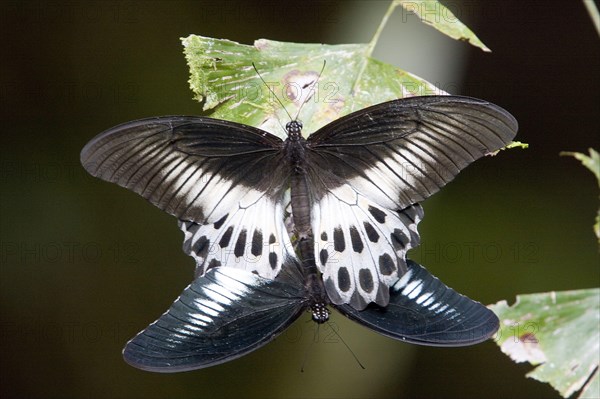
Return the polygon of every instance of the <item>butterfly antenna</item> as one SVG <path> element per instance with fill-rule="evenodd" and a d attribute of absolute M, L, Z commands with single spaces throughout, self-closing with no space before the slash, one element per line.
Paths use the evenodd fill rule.
<path fill-rule="evenodd" d="M 255 71 L 261 80 L 279 103 L 290 119 L 291 120 L 293 119 L 287 110 L 284 105 L 275 93 L 262 77 L 255 65 L 252 61 L 252 65 Z"/>
<path fill-rule="evenodd" d="M 306 350 L 304 356 L 304 357 L 300 371 L 303 373 L 308 359 L 308 355 L 310 351 L 310 350 L 315 343 L 318 342 L 319 326 L 321 325 L 317 324 L 317 327 L 313 336 L 313 340 L 312 340 L 310 345 Z M 311 321 L 313 320 L 308 320 Z"/>
<path fill-rule="evenodd" d="M 333 323 L 328 322 L 327 323 L 331 329 L 334 333 L 340 340 L 348 350 L 354 358 L 358 364 L 363 370 L 367 368 L 360 362 L 360 361 L 356 355 L 349 346 L 343 339 L 341 336 L 334 327 Z"/>
<path fill-rule="evenodd" d="M 313 83 L 311 89 L 312 91 L 320 79 L 321 76 L 324 70 L 326 63 L 326 59 L 325 61 L 324 59 L 322 68 L 317 78 Z M 297 120 L 300 114 L 300 112 L 303 107 L 308 101 L 311 98 L 308 94 L 305 99 L 298 109 L 296 116 L 293 120 Z"/>

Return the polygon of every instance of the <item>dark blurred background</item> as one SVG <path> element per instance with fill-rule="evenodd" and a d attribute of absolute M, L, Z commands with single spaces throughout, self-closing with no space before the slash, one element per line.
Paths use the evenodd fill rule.
<path fill-rule="evenodd" d="M 100 131 L 122 122 L 153 115 L 201 113 L 188 88 L 188 72 L 179 38 L 192 33 L 252 44 L 255 39 L 321 43 L 368 42 L 388 6 L 388 1 L 338 1 L 300 2 L 207 0 L 203 1 L 118 1 L 84 2 L 4 1 L 0 7 L 3 52 L 0 73 L 3 129 L 0 161 L 1 211 L 0 397 L 28 397 L 113 398 L 264 397 L 281 398 L 508 398 L 558 398 L 558 394 L 548 386 L 523 376 L 532 366 L 511 362 L 492 341 L 468 348 L 443 349 L 411 346 L 387 339 L 334 315 L 333 323 L 367 369 L 362 370 L 332 332 L 324 328 L 312 345 L 314 328 L 307 314 L 273 343 L 239 360 L 204 370 L 173 375 L 151 374 L 125 365 L 120 354 L 125 342 L 165 310 L 192 278 L 193 260 L 181 253 L 182 235 L 173 219 L 126 190 L 89 177 L 79 165 L 79 153 L 84 144 Z M 599 39 L 582 1 L 457 1 L 447 3 L 494 53 L 489 53 L 447 38 L 399 11 L 391 20 L 374 55 L 460 94 L 483 98 L 507 108 L 520 122 L 519 140 L 530 143 L 529 150 L 514 149 L 476 162 L 440 193 L 424 203 L 426 216 L 420 228 L 424 244 L 410 254 L 450 286 L 483 302 L 514 301 L 515 294 L 596 287 L 600 283 L 598 246 L 591 229 L 598 206 L 598 186 L 591 174 L 572 158 L 558 156 L 562 150 L 587 152 L 588 147 L 600 148 Z"/>

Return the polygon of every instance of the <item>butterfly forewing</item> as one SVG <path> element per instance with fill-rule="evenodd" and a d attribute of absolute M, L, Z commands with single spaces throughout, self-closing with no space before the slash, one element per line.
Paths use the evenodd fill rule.
<path fill-rule="evenodd" d="M 497 316 L 483 305 L 460 294 L 448 287 L 417 263 L 407 260 L 408 270 L 391 288 L 389 304 L 385 307 L 371 305 L 362 311 L 358 311 L 349 305 L 335 306 L 339 311 L 357 322 L 386 336 L 408 342 L 425 345 L 442 346 L 458 346 L 471 345 L 488 339 L 497 331 L 499 324 Z"/>
<path fill-rule="evenodd" d="M 383 207 L 390 209 L 403 209 L 427 198 L 455 177 L 459 171 L 475 160 L 508 144 L 516 134 L 517 124 L 514 118 L 500 107 L 477 99 L 455 96 L 425 96 L 392 101 L 361 110 L 327 125 L 309 137 L 309 147 L 313 150 L 310 159 L 316 169 L 332 171 L 319 189 L 320 195 L 347 183 Z"/>
<path fill-rule="evenodd" d="M 117 126 L 102 133 L 88 143 L 81 152 L 81 162 L 89 173 L 104 180 L 119 184 L 141 195 L 163 210 L 181 219 L 204 224 L 217 221 L 227 213 L 230 207 L 252 205 L 265 195 L 277 198 L 290 171 L 280 167 L 282 140 L 261 130 L 247 126 L 230 122 L 198 117 L 170 116 L 144 119 Z"/>
<path fill-rule="evenodd" d="M 126 344 L 123 355 L 126 361 L 137 368 L 160 372 L 177 372 L 208 367 L 234 359 L 260 347 L 271 341 L 297 318 L 306 307 L 307 303 L 302 281 L 297 273 L 280 276 L 276 280 L 266 279 L 249 272 L 232 268 L 215 268 L 194 280 L 182 293 L 167 312 Z M 287 267 L 297 267 L 293 261 L 287 261 Z"/>

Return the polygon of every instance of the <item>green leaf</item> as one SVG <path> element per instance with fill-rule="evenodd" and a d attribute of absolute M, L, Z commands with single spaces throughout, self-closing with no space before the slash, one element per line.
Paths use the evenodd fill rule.
<path fill-rule="evenodd" d="M 460 21 L 450 9 L 435 0 L 395 0 L 395 4 L 402 6 L 406 12 L 410 12 L 415 14 L 425 23 L 431 26 L 450 37 L 457 40 L 467 41 L 472 45 L 478 47 L 487 52 L 491 51 L 469 28 Z"/>
<path fill-rule="evenodd" d="M 501 151 L 516 148 L 527 149 L 529 148 L 529 144 L 518 141 L 513 141 L 504 147 L 490 153 L 488 155 L 494 156 L 498 154 Z"/>
<path fill-rule="evenodd" d="M 528 149 L 529 145 L 528 143 L 524 143 L 519 141 L 514 141 L 512 142 L 500 150 L 502 150 L 516 148 Z"/>
<path fill-rule="evenodd" d="M 234 121 L 259 127 L 285 139 L 285 132 L 281 125 L 290 119 L 252 67 L 253 61 L 262 76 L 285 106 L 291 116 L 295 118 L 299 107 L 310 92 L 315 93 L 303 107 L 300 118 L 304 123 L 304 132 L 311 133 L 320 127 L 351 112 L 385 101 L 414 95 L 445 94 L 442 90 L 414 75 L 369 57 L 369 46 L 365 44 L 330 45 L 289 43 L 260 39 L 250 46 L 227 40 L 192 35 L 182 39 L 185 54 L 190 70 L 190 85 L 196 99 L 204 102 L 204 110 L 212 110 L 211 117 Z M 313 85 L 326 60 L 326 65 L 314 91 Z"/>
<path fill-rule="evenodd" d="M 596 176 L 600 187 L 600 154 L 592 148 L 589 148 L 590 157 L 582 153 L 572 152 L 561 152 L 560 155 L 572 156 L 577 159 Z"/>
<path fill-rule="evenodd" d="M 542 364 L 526 375 L 527 376 L 552 385 L 565 399 L 585 386 L 580 397 L 600 397 L 598 390 L 598 367 L 600 360 L 600 288 L 580 290 L 519 295 L 515 304 L 510 307 L 504 300 L 489 307 L 500 317 L 501 325 L 496 341 L 500 348 L 516 362 L 528 361 L 533 365 Z"/>
<path fill-rule="evenodd" d="M 598 185 L 600 186 L 600 154 L 596 151 L 591 148 L 589 150 L 590 156 L 581 153 L 573 152 L 561 152 L 559 155 L 572 156 L 580 161 L 587 168 L 595 175 L 598 181 Z M 593 227 L 595 233 L 598 239 L 600 245 L 600 207 L 598 213 L 596 217 L 596 222 Z"/>
<path fill-rule="evenodd" d="M 489 51 L 469 29 L 457 19 L 451 10 L 436 1 L 396 1 L 392 2 L 373 38 L 368 44 L 356 44 L 334 45 L 287 43 L 260 39 L 250 46 L 223 39 L 216 39 L 193 35 L 183 38 L 184 51 L 190 70 L 190 85 L 197 100 L 204 102 L 204 111 L 212 111 L 210 116 L 255 126 L 285 138 L 284 123 L 296 117 L 299 108 L 306 98 L 311 98 L 303 105 L 301 118 L 304 122 L 304 133 L 309 134 L 328 123 L 354 111 L 389 100 L 418 95 L 447 94 L 432 84 L 410 73 L 371 58 L 372 52 L 389 17 L 396 7 L 402 6 L 405 10 L 414 12 L 425 22 L 453 38 L 468 41 L 484 50 Z M 281 107 L 253 68 L 253 63 L 285 108 Z M 316 81 L 322 69 L 322 76 Z"/>

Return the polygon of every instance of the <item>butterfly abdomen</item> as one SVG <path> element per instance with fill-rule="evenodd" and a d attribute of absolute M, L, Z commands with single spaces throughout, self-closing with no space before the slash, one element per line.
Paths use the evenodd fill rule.
<path fill-rule="evenodd" d="M 329 312 L 327 306 L 330 302 L 325 289 L 322 278 L 319 274 L 314 255 L 314 241 L 311 237 L 300 239 L 297 247 L 301 259 L 303 268 L 302 272 L 304 276 L 306 290 L 313 321 L 319 324 L 325 323 L 329 318 Z"/>
<path fill-rule="evenodd" d="M 295 232 L 299 239 L 303 239 L 312 238 L 311 229 L 311 223 L 310 200 L 305 166 L 306 162 L 306 155 L 305 150 L 306 141 L 298 134 L 294 134 L 288 131 L 290 136 L 285 143 L 285 155 L 292 168 L 290 181 L 291 189 L 291 198 L 292 216 L 294 223 Z"/>
<path fill-rule="evenodd" d="M 310 214 L 310 201 L 306 179 L 304 175 L 294 171 L 291 178 L 291 200 L 292 216 L 294 223 L 295 232 L 299 239 L 306 239 L 310 237 L 312 238 Z"/>

